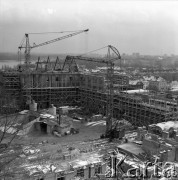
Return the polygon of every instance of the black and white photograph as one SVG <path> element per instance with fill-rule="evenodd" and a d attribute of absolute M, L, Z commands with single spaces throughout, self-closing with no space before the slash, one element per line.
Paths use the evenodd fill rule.
<path fill-rule="evenodd" d="M 0 180 L 178 180 L 178 0 L 173 0 L 0 0 Z"/>

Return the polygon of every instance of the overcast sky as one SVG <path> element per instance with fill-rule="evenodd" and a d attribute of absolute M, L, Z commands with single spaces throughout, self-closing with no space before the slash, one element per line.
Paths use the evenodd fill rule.
<path fill-rule="evenodd" d="M 43 52 L 48 53 L 83 53 L 109 45 L 109 44 L 115 46 L 121 53 L 129 53 L 138 52 L 142 54 L 178 54 L 178 1 L 160 1 L 162 0 L 152 1 L 148 0 L 142 1 L 128 0 L 124 1 L 114 0 L 0 0 L 0 52 L 17 52 L 18 47 L 25 33 L 55 31 L 67 31 L 80 30 L 89 28 L 89 33 L 84 33 L 40 48 L 32 49 L 33 53 Z M 66 34 L 57 34 L 53 35 L 30 35 L 30 41 L 31 45 L 35 42 L 36 44 L 65 35 Z"/>

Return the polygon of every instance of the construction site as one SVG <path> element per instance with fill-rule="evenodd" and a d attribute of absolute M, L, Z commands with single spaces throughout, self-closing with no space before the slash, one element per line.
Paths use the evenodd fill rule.
<path fill-rule="evenodd" d="M 14 100 L 14 105 L 20 110 L 25 109 L 33 100 L 37 103 L 38 109 L 48 108 L 52 104 L 57 107 L 66 106 L 77 106 L 82 107 L 85 113 L 101 114 L 110 118 L 123 118 L 129 121 L 132 125 L 139 126 L 147 126 L 151 124 L 171 120 L 176 120 L 177 112 L 177 105 L 176 101 L 166 99 L 162 100 L 162 103 L 151 103 L 150 98 L 154 102 L 159 102 L 161 98 L 153 96 L 150 92 L 141 93 L 137 92 L 134 94 L 127 92 L 127 77 L 115 70 L 114 63 L 116 61 L 122 61 L 119 51 L 114 47 L 110 45 L 106 47 L 108 52 L 106 58 L 96 58 L 80 56 L 67 56 L 62 64 L 57 57 L 55 62 L 51 62 L 49 57 L 45 60 L 41 61 L 39 56 L 34 68 L 30 68 L 30 49 L 41 46 L 73 36 L 89 30 L 83 30 L 58 39 L 37 45 L 34 47 L 30 47 L 28 34 L 26 34 L 26 38 L 24 42 L 25 46 L 20 46 L 19 49 L 25 48 L 25 64 L 17 70 L 5 71 L 1 71 L 0 77 L 1 85 L 1 92 Z M 81 61 L 99 64 L 106 67 L 105 72 L 84 72 L 80 71 L 77 62 Z M 118 88 L 114 88 L 116 84 Z M 4 108 L 2 104 L 0 108 Z"/>
<path fill-rule="evenodd" d="M 141 140 L 140 134 L 144 134 L 151 124 L 155 124 L 172 121 L 177 121 L 177 113 L 178 109 L 176 100 L 171 100 L 147 90 L 129 90 L 129 77 L 122 72 L 122 58 L 117 48 L 111 45 L 104 47 L 108 53 L 103 57 L 93 57 L 89 55 L 67 55 L 62 62 L 57 56 L 54 62 L 48 56 L 44 61 L 39 57 L 37 61 L 32 64 L 30 54 L 32 49 L 71 37 L 87 31 L 87 30 L 78 31 L 74 33 L 36 45 L 31 46 L 29 40 L 29 34 L 25 34 L 24 39 L 19 47 L 19 60 L 21 57 L 21 50 L 25 48 L 25 63 L 19 65 L 16 69 L 12 69 L 0 72 L 1 109 L 0 110 L 1 115 L 19 112 L 26 118 L 31 127 L 25 132 L 21 132 L 24 136 L 33 129 L 40 130 L 48 134 L 53 134 L 59 137 L 66 135 L 70 131 L 71 134 L 77 134 L 78 130 L 73 128 L 72 121 L 73 115 L 71 119 L 65 113 L 64 107 L 75 107 L 81 111 L 73 111 L 81 115 L 81 119 L 77 117 L 82 123 L 89 123 L 100 120 L 105 123 L 105 134 L 111 131 L 114 125 L 119 124 L 119 128 L 125 131 L 128 128 L 123 125 L 125 121 L 136 130 L 139 127 L 144 127 L 138 131 L 137 139 Z M 79 143 L 74 149 L 70 150 L 63 146 L 61 140 L 61 147 L 52 147 L 44 157 L 40 157 L 39 152 L 43 150 L 36 151 L 35 163 L 40 162 L 45 158 L 50 159 L 50 167 L 55 166 L 56 173 L 52 172 L 48 167 L 49 173 L 45 179 L 43 174 L 38 174 L 38 180 L 51 179 L 63 180 L 74 179 L 74 176 L 79 176 L 91 179 L 94 174 L 94 166 L 96 174 L 96 168 L 99 173 L 106 171 L 106 163 L 102 160 L 100 151 L 106 148 L 110 148 L 118 143 L 114 144 L 108 144 L 103 140 L 99 140 L 88 145 Z M 94 67 L 102 67 L 104 70 L 96 72 L 88 68 L 82 69 L 79 62 L 94 64 Z M 27 168 L 29 173 L 27 179 L 34 179 L 36 171 L 35 171 L 36 166 L 33 170 Z M 125 132 L 119 132 L 123 135 L 118 135 L 119 141 L 125 136 Z M 80 144 L 81 148 L 86 145 L 85 152 L 79 151 Z M 73 139 L 71 138 L 73 142 L 72 146 L 73 148 L 75 139 L 79 138 L 80 134 Z M 48 157 L 50 151 L 50 157 L 52 149 L 54 150 L 52 158 Z M 32 165 L 33 158 L 28 160 Z M 54 145 L 47 144 L 46 147 L 50 147 Z M 119 71 L 116 64 L 120 66 Z M 71 160 L 77 159 L 75 163 Z M 65 169 L 68 169 L 67 176 Z M 56 151 L 61 148 L 61 152 Z M 30 174 L 33 174 L 33 178 L 31 178 Z M 94 131 L 100 131 L 98 128 Z M 45 149 L 42 155 L 47 151 Z M 83 131 L 87 131 L 87 127 Z M 43 111 L 48 108 L 48 111 Z M 40 149 L 43 149 L 40 144 Z M 31 125 L 33 122 L 33 128 Z M 81 165 L 83 168 L 79 168 Z M 54 164 L 55 161 L 57 165 Z"/>

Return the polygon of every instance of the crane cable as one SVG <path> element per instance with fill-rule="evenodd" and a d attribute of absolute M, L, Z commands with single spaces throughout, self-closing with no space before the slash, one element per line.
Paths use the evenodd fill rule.
<path fill-rule="evenodd" d="M 84 54 L 78 55 L 81 56 L 94 52 L 101 50 L 109 46 L 106 46 L 92 51 L 87 52 Z"/>
<path fill-rule="evenodd" d="M 54 32 L 47 32 L 33 33 L 27 33 L 30 34 L 35 34 L 33 35 L 38 34 L 52 34 L 63 33 L 67 33 L 80 32 L 82 30 L 78 30 L 76 31 L 68 31 Z"/>

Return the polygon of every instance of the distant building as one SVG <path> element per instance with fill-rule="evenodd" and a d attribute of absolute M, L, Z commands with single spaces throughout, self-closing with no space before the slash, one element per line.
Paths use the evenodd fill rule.
<path fill-rule="evenodd" d="M 178 87 L 178 81 L 173 81 L 170 83 L 171 89 L 177 89 Z"/>
<path fill-rule="evenodd" d="M 128 89 L 131 90 L 139 89 L 143 89 L 143 84 L 144 86 L 143 82 L 136 80 L 130 80 L 129 83 Z"/>
<path fill-rule="evenodd" d="M 153 80 L 149 81 L 149 90 L 157 91 L 164 92 L 168 90 L 169 88 L 169 86 L 167 82 L 163 79 L 156 79 L 158 80 Z"/>
<path fill-rule="evenodd" d="M 147 81 L 142 81 L 143 85 L 143 89 L 147 89 L 149 86 L 149 82 Z"/>
<path fill-rule="evenodd" d="M 137 57 L 141 56 L 140 55 L 137 51 L 136 53 L 132 53 L 132 56 Z"/>

